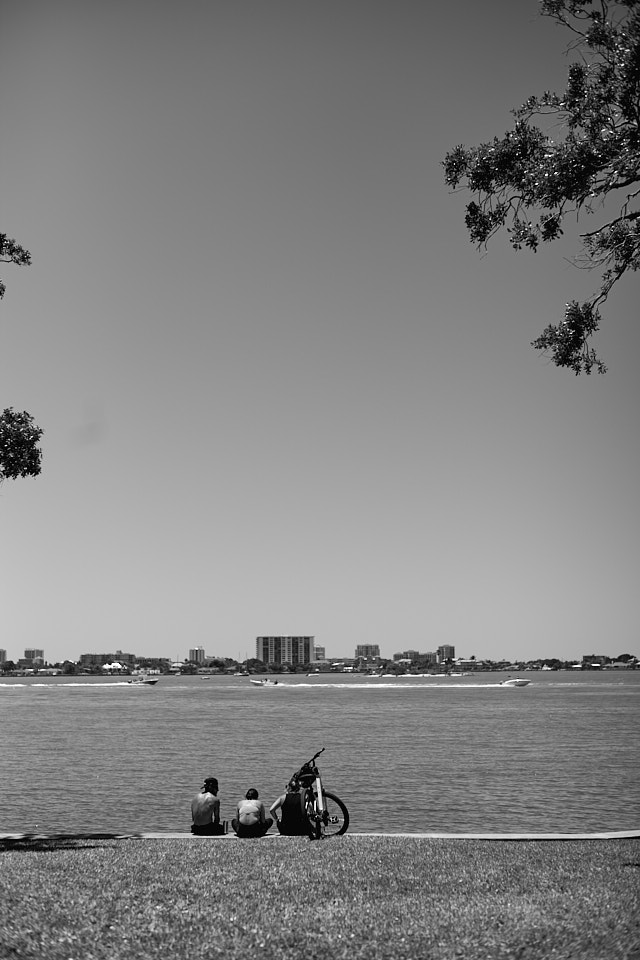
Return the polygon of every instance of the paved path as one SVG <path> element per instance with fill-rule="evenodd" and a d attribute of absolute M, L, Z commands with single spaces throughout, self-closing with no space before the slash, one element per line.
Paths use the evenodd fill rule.
<path fill-rule="evenodd" d="M 351 838 L 365 837 L 370 838 L 380 837 L 412 839 L 480 840 L 485 841 L 560 841 L 583 840 L 607 840 L 640 838 L 640 828 L 634 830 L 577 834 L 551 833 L 526 833 L 522 834 L 504 833 L 463 833 L 459 834 L 447 833 L 361 833 L 350 831 L 345 835 Z M 0 844 L 4 841 L 83 840 L 126 839 L 169 839 L 194 841 L 209 840 L 234 840 L 238 839 L 232 831 L 225 835 L 208 837 L 196 836 L 186 832 L 178 833 L 134 833 L 128 834 L 98 833 L 40 834 L 0 833 Z M 274 832 L 260 839 L 274 840 L 287 839 Z"/>

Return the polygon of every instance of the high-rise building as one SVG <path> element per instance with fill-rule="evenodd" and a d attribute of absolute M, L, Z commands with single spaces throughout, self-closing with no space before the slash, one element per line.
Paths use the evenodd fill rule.
<path fill-rule="evenodd" d="M 453 660 L 455 657 L 455 647 L 452 645 L 445 645 L 447 644 L 437 647 L 438 662 L 442 662 L 449 659 Z"/>
<path fill-rule="evenodd" d="M 2 649 L 0 649 L 0 663 L 4 663 L 7 659 L 6 650 Z"/>
<path fill-rule="evenodd" d="M 280 665 L 287 664 L 293 666 L 309 663 L 315 659 L 315 645 L 313 636 L 262 636 L 256 638 L 256 658 L 265 663 L 271 663 Z"/>
<path fill-rule="evenodd" d="M 380 657 L 380 649 L 378 644 L 361 644 L 356 646 L 355 653 L 355 658 L 365 658 L 367 659 Z"/>
<path fill-rule="evenodd" d="M 188 660 L 200 664 L 204 662 L 205 658 L 205 649 L 201 646 L 197 647 L 197 648 L 189 650 Z"/>
<path fill-rule="evenodd" d="M 40 660 L 44 661 L 44 651 L 40 649 L 25 649 L 24 656 L 25 660 Z"/>
<path fill-rule="evenodd" d="M 315 646 L 315 660 L 318 661 L 327 659 L 326 658 L 325 646 Z"/>

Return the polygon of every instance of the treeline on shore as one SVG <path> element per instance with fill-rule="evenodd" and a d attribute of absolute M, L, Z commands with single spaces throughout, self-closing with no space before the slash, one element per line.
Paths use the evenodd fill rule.
<path fill-rule="evenodd" d="M 127 663 L 102 663 L 84 664 L 68 660 L 31 666 L 9 660 L 0 663 L 1 676 L 46 675 L 126 675 L 151 672 L 162 675 L 225 674 L 229 675 L 270 674 L 356 673 L 361 674 L 383 673 L 389 675 L 463 675 L 478 672 L 637 669 L 639 665 L 638 657 L 626 653 L 614 658 L 603 655 L 586 656 L 580 661 L 569 661 L 552 658 L 523 661 L 452 659 L 435 664 L 431 660 L 418 658 L 409 662 L 380 658 L 338 659 L 295 664 L 266 663 L 254 658 L 239 662 L 231 658 L 207 658 L 201 663 L 186 659 L 180 662 L 164 658 L 137 657 Z"/>

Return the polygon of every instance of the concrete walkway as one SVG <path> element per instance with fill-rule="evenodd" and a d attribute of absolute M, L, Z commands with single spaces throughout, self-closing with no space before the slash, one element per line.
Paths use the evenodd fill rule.
<path fill-rule="evenodd" d="M 507 833 L 390 833 L 361 833 L 350 831 L 344 835 L 350 838 L 376 838 L 431 839 L 491 841 L 560 841 L 583 840 L 614 840 L 640 838 L 640 828 L 634 830 L 590 833 L 525 833 L 521 834 Z M 132 833 L 128 834 L 98 833 L 42 834 L 0 833 L 0 845 L 4 842 L 87 840 L 122 840 L 167 839 L 196 841 L 221 840 L 234 840 L 238 839 L 231 830 L 228 834 L 220 836 L 195 836 L 190 833 Z M 286 840 L 277 833 L 268 833 L 261 839 L 272 840 Z"/>

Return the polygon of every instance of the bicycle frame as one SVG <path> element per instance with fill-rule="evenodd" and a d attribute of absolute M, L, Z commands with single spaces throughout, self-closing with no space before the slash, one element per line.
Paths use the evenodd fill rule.
<path fill-rule="evenodd" d="M 316 815 L 321 817 L 324 809 L 322 782 L 319 771 L 318 771 L 315 782 L 315 797 Z"/>
<path fill-rule="evenodd" d="M 320 773 L 315 762 L 325 748 L 322 748 L 319 752 L 302 766 L 292 778 L 297 781 L 303 789 L 301 800 L 311 827 L 313 838 L 319 839 L 324 836 L 339 835 L 344 833 L 348 829 L 349 821 L 348 809 L 338 797 L 324 790 Z"/>

